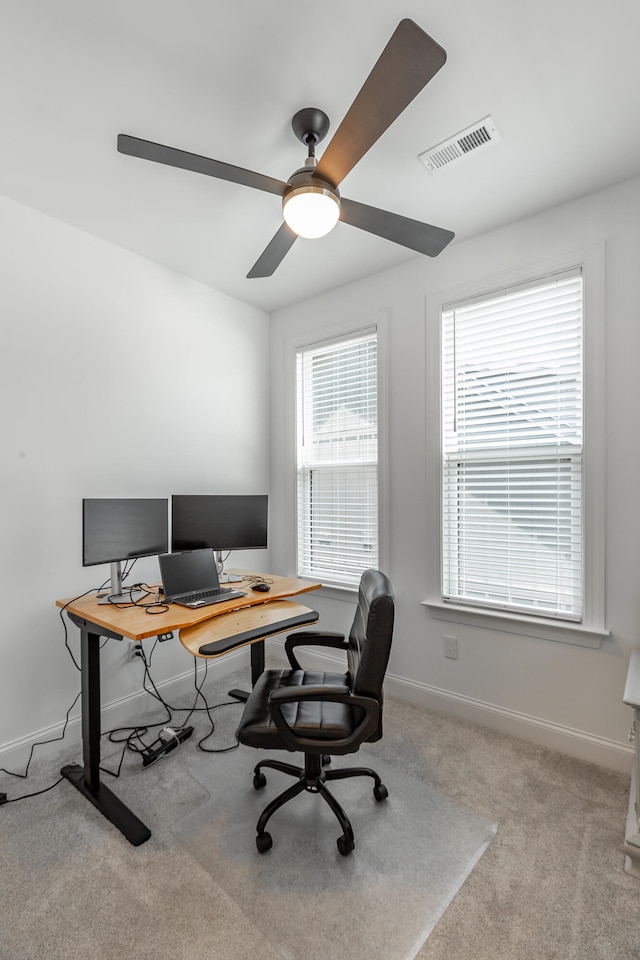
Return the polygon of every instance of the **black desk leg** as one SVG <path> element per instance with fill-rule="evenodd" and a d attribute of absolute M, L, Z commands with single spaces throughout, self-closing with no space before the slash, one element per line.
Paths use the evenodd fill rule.
<path fill-rule="evenodd" d="M 137 846 L 149 839 L 151 832 L 129 809 L 120 799 L 100 781 L 100 745 L 101 727 L 100 704 L 100 636 L 89 631 L 88 626 L 79 624 L 81 631 L 81 693 L 82 717 L 83 765 L 66 765 L 61 770 L 61 774 L 67 779 L 112 823 L 118 828 L 130 843 Z"/>
<path fill-rule="evenodd" d="M 252 686 L 255 686 L 258 679 L 265 669 L 265 662 L 264 639 L 251 644 L 251 678 Z M 232 689 L 228 695 L 245 703 L 250 693 L 239 689 Z"/>

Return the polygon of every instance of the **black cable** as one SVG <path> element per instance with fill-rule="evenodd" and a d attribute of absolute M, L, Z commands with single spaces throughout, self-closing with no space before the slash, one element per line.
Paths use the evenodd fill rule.
<path fill-rule="evenodd" d="M 239 742 L 236 735 L 235 742 L 231 745 L 226 747 L 213 749 L 204 747 L 203 744 L 213 735 L 215 727 L 209 711 L 223 707 L 232 705 L 237 706 L 239 701 L 232 700 L 221 702 L 212 707 L 207 710 L 211 724 L 211 731 L 197 742 L 197 748 L 204 752 L 216 754 L 229 752 L 239 747 Z"/>
<path fill-rule="evenodd" d="M 242 577 L 242 582 L 250 585 L 252 584 L 264 582 L 265 583 L 271 584 L 275 581 L 273 579 L 267 576 L 250 574 Z"/>
<path fill-rule="evenodd" d="M 197 742 L 198 749 L 208 753 L 224 753 L 237 748 L 239 744 L 237 738 L 231 746 L 212 749 L 202 745 L 215 733 L 215 723 L 211 712 L 223 706 L 239 706 L 236 700 L 223 701 L 212 706 L 208 702 L 202 689 L 207 678 L 209 661 L 205 661 L 204 676 L 199 684 L 197 676 L 197 658 L 194 657 L 194 684 L 196 695 L 192 707 L 182 707 L 171 705 L 163 698 L 154 682 L 150 672 L 151 659 L 158 643 L 156 639 L 148 659 L 141 645 L 141 655 L 145 668 L 145 676 L 143 682 L 143 689 L 163 706 L 167 714 L 167 719 L 135 727 L 124 727 L 105 732 L 111 742 L 124 744 L 116 772 L 100 767 L 103 772 L 115 777 L 119 776 L 127 749 L 142 754 L 151 748 L 140 738 L 154 728 L 171 726 L 178 730 L 184 730 L 193 713 L 206 711 L 211 728 L 208 733 Z M 186 712 L 186 716 L 179 726 L 173 724 L 173 714 Z M 114 734 L 128 733 L 123 739 L 118 739 Z M 197 703 L 200 698 L 205 706 L 198 707 Z M 139 740 L 141 747 L 136 744 L 134 740 Z M 147 686 L 148 681 L 152 689 Z"/>
<path fill-rule="evenodd" d="M 0 768 L 0 772 L 17 778 L 24 779 L 28 778 L 29 767 L 32 760 L 34 751 L 37 746 L 45 745 L 62 740 L 64 738 L 69 721 L 71 711 L 80 697 L 81 693 L 80 691 L 67 711 L 61 734 L 48 740 L 36 742 L 32 744 L 24 773 L 21 773 L 8 770 L 5 768 Z"/>
<path fill-rule="evenodd" d="M 141 738 L 155 727 L 166 727 L 173 722 L 172 714 L 186 712 L 187 716 L 177 730 L 183 730 L 193 713 L 206 711 L 211 728 L 208 733 L 197 742 L 198 749 L 208 753 L 224 753 L 236 749 L 239 745 L 237 738 L 231 746 L 213 749 L 202 746 L 215 733 L 215 724 L 211 712 L 225 706 L 238 706 L 238 700 L 223 701 L 212 706 L 208 702 L 202 690 L 208 674 L 208 663 L 206 659 L 203 678 L 198 684 L 198 667 L 197 658 L 193 657 L 195 698 L 191 707 L 179 707 L 168 704 L 161 695 L 150 673 L 151 660 L 158 642 L 156 637 L 148 659 L 140 643 L 140 652 L 144 667 L 143 689 L 163 706 L 167 714 L 167 720 L 128 727 L 115 728 L 102 734 L 108 737 L 111 742 L 123 745 L 116 772 L 100 765 L 100 771 L 115 778 L 119 777 L 127 750 L 143 755 L 149 748 Z M 67 711 L 60 735 L 44 741 L 37 741 L 31 745 L 29 756 L 23 774 L 0 767 L 0 773 L 23 779 L 27 779 L 34 752 L 36 747 L 63 740 L 69 723 L 71 712 L 81 696 L 80 690 Z M 109 581 L 107 580 L 98 588 L 92 588 L 67 601 L 59 611 L 64 632 L 65 646 L 76 669 L 81 670 L 69 646 L 67 626 L 63 614 L 69 605 L 93 592 L 99 593 Z M 52 790 L 65 778 L 61 777 L 52 784 L 40 790 L 3 801 L 2 805 L 37 796 Z M 149 589 L 147 584 L 136 584 L 129 589 L 139 587 Z M 133 600 L 131 605 L 152 606 L 157 604 L 146 605 Z M 197 706 L 199 698 L 204 702 L 202 707 Z M 110 638 L 106 638 L 100 649 L 104 647 Z M 122 733 L 128 733 L 124 738 L 116 737 Z"/>
<path fill-rule="evenodd" d="M 208 670 L 208 661 L 205 659 L 205 666 L 204 675 L 200 685 L 198 685 L 197 674 L 197 660 L 194 656 L 194 685 L 196 692 L 196 699 L 193 707 L 187 718 L 188 719 L 196 708 L 195 705 L 199 697 L 203 699 L 204 705 L 211 727 L 210 731 L 197 742 L 197 748 L 208 753 L 224 753 L 235 749 L 240 745 L 236 736 L 234 744 L 228 747 L 212 749 L 202 746 L 215 732 L 215 723 L 211 715 L 211 711 L 220 707 L 230 705 L 237 705 L 238 701 L 233 700 L 219 703 L 212 707 L 210 707 L 202 691 L 202 688 L 206 679 Z"/>
<path fill-rule="evenodd" d="M 36 747 L 63 740 L 64 738 L 69 721 L 70 713 L 80 697 L 81 693 L 80 691 L 67 711 L 61 735 L 44 741 L 39 741 L 32 744 L 24 773 L 15 772 L 0 767 L 0 772 L 21 779 L 26 779 L 29 773 L 29 769 L 33 756 Z M 40 790 L 14 798 L 4 800 L 2 804 L 14 802 L 36 796 L 46 792 L 52 789 L 60 783 L 65 777 L 60 777 L 57 781 L 49 786 Z"/>
<path fill-rule="evenodd" d="M 66 734 L 71 712 L 80 698 L 82 691 L 79 691 L 67 711 L 60 735 L 46 740 L 32 743 L 26 765 L 23 773 L 9 770 L 5 768 L 0 768 L 0 773 L 21 779 L 28 779 L 29 770 L 34 754 L 35 748 L 63 740 Z M 59 610 L 59 614 L 63 628 L 65 646 L 72 662 L 77 671 L 81 672 L 81 667 L 76 660 L 69 644 L 69 639 L 66 621 L 63 615 L 69 605 L 93 592 L 100 593 L 110 580 L 105 580 L 99 588 L 92 588 L 68 600 Z M 55 787 L 65 778 L 61 777 L 48 787 L 22 796 L 4 800 L 2 805 L 37 796 L 47 792 Z M 109 641 L 107 637 L 100 649 Z"/>
<path fill-rule="evenodd" d="M 123 586 L 123 593 L 129 592 L 130 600 L 118 600 L 108 595 L 107 602 L 116 609 L 129 609 L 132 607 L 139 607 L 154 606 L 155 602 L 148 604 L 144 602 L 142 597 L 138 600 L 134 599 L 133 594 L 134 590 L 138 589 L 144 591 L 146 595 L 151 595 L 152 590 L 142 583 L 132 583 L 125 590 Z"/>
<path fill-rule="evenodd" d="M 105 580 L 103 584 L 97 588 L 92 588 L 68 600 L 59 610 L 59 615 L 63 626 L 65 646 L 74 665 L 79 672 L 82 669 L 75 659 L 69 645 L 67 625 L 65 620 L 63 614 L 69 605 L 86 596 L 91 593 L 95 592 L 99 594 L 109 580 Z"/>
<path fill-rule="evenodd" d="M 38 796 L 47 792 L 53 789 L 63 781 L 66 778 L 62 776 L 49 786 L 38 791 L 12 798 L 8 798 L 2 801 L 2 806 L 22 800 Z"/>
<path fill-rule="evenodd" d="M 162 726 L 163 723 L 131 727 L 114 728 L 112 731 L 108 731 L 102 736 L 108 736 L 110 742 L 123 744 L 116 772 L 100 765 L 99 770 L 115 778 L 119 777 L 123 763 L 127 750 L 143 754 L 148 748 L 142 739 L 152 726 Z M 126 737 L 119 739 L 114 734 L 129 731 Z M 142 748 L 138 747 L 133 741 L 137 739 L 142 744 Z"/>
<path fill-rule="evenodd" d="M 173 708 L 168 705 L 158 690 L 150 672 L 150 663 L 158 642 L 157 637 L 148 658 L 140 642 L 139 647 L 139 655 L 144 665 L 143 690 L 159 702 L 165 709 L 167 716 L 165 720 L 145 724 L 140 726 L 115 728 L 111 731 L 106 731 L 102 736 L 108 736 L 111 742 L 124 744 L 116 773 L 106 768 L 100 767 L 103 772 L 115 777 L 119 776 L 123 761 L 127 750 L 140 754 L 145 754 L 150 748 L 141 738 L 151 730 L 158 727 L 165 727 L 173 723 L 172 711 L 177 712 L 185 708 Z M 116 734 L 128 732 L 125 738 L 116 738 Z M 175 728 L 179 730 L 184 728 L 185 724 Z M 142 746 L 135 744 L 137 739 Z M 148 680 L 150 687 L 146 686 Z"/>
<path fill-rule="evenodd" d="M 164 727 L 171 723 L 173 718 L 170 709 L 158 691 L 149 671 L 150 662 L 158 642 L 156 637 L 148 660 L 141 642 L 139 646 L 139 656 L 144 665 L 143 690 L 159 702 L 165 709 L 167 713 L 166 720 L 140 725 L 115 728 L 110 731 L 105 731 L 101 736 L 108 736 L 110 742 L 124 744 L 117 769 L 115 773 L 107 768 L 101 766 L 100 770 L 114 777 L 119 777 L 125 755 L 127 750 L 137 753 L 143 753 L 150 748 L 143 742 L 142 737 L 155 727 Z M 124 738 L 117 738 L 115 734 L 128 733 Z M 146 685 L 147 678 L 154 690 L 150 690 Z M 141 747 L 136 744 L 136 740 L 140 741 Z"/>
<path fill-rule="evenodd" d="M 145 609 L 145 613 L 155 615 L 163 614 L 169 612 L 169 605 L 159 599 L 159 592 L 145 583 L 141 582 L 130 585 L 128 589 L 130 597 L 130 601 L 107 598 L 109 603 L 116 609 L 129 609 L 132 607 L 137 607 Z M 140 589 L 148 596 L 156 593 L 156 600 L 151 602 L 145 602 L 143 598 L 138 599 L 134 599 L 132 594 L 135 589 Z"/>
<path fill-rule="evenodd" d="M 168 716 L 168 722 L 172 722 L 172 708 L 166 702 L 158 690 L 154 682 L 150 672 L 150 666 L 152 658 L 158 643 L 158 640 L 156 636 L 148 660 L 141 644 L 140 645 L 140 655 L 144 665 L 143 690 L 162 704 L 166 711 Z M 149 689 L 146 685 L 147 679 L 153 689 Z"/>

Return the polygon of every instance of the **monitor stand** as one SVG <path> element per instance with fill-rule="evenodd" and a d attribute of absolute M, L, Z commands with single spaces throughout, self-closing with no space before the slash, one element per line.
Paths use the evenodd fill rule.
<path fill-rule="evenodd" d="M 101 593 L 98 597 L 98 604 L 130 603 L 139 601 L 145 596 L 147 592 L 139 589 L 123 590 L 122 573 L 120 560 L 110 563 L 110 588 L 111 592 L 107 594 Z"/>
<path fill-rule="evenodd" d="M 219 583 L 235 583 L 242 582 L 243 578 L 237 575 L 224 573 L 224 563 L 222 555 L 222 551 L 216 551 L 216 559 Z"/>

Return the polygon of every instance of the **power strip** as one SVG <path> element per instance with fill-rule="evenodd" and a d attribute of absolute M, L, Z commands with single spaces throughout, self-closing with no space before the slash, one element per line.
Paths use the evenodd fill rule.
<path fill-rule="evenodd" d="M 161 756 L 177 748 L 179 744 L 185 741 L 191 737 L 194 728 L 189 726 L 178 730 L 174 730 L 168 727 L 164 728 L 158 740 L 151 746 L 142 751 L 143 762 L 143 766 L 148 766 L 153 763 Z M 163 739 L 163 734 L 167 735 L 167 740 Z"/>

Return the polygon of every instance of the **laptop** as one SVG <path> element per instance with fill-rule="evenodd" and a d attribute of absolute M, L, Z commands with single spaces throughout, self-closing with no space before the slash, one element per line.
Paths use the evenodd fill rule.
<path fill-rule="evenodd" d="M 166 603 L 173 603 L 192 608 L 198 608 L 212 604 L 246 596 L 246 593 L 228 588 L 220 587 L 216 562 L 212 548 L 184 552 L 163 554 L 158 558 L 165 599 Z"/>

